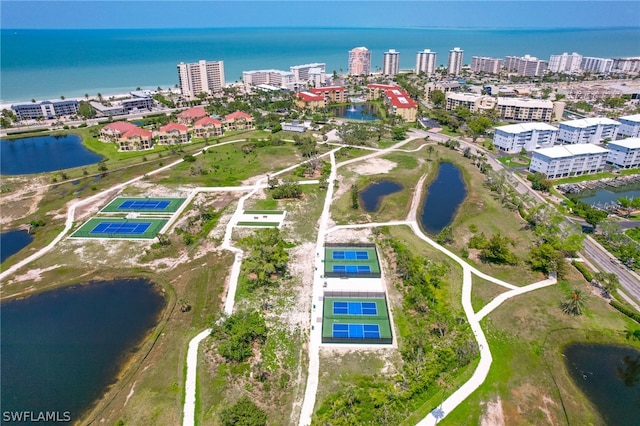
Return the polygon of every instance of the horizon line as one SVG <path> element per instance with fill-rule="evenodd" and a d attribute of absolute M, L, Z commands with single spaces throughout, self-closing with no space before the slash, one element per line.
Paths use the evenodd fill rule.
<path fill-rule="evenodd" d="M 586 27 L 582 26 L 570 27 L 484 27 L 435 26 L 359 26 L 355 27 L 349 26 L 303 26 L 299 25 L 291 26 L 268 26 L 223 26 L 209 27 L 205 26 L 185 27 L 138 27 L 88 28 L 60 28 L 54 27 L 48 28 L 14 27 L 16 28 L 6 27 L 0 29 L 2 31 L 47 31 L 52 30 L 59 31 L 94 30 L 92 31 L 106 30 L 110 31 L 119 30 L 207 30 L 223 29 L 227 30 L 232 29 L 325 29 L 329 30 L 348 29 L 360 30 L 365 29 L 392 29 L 415 30 L 462 30 L 460 31 L 475 30 L 506 31 L 525 31 L 572 30 L 606 30 L 629 29 L 640 29 L 640 25 L 634 26 L 602 26 Z"/>

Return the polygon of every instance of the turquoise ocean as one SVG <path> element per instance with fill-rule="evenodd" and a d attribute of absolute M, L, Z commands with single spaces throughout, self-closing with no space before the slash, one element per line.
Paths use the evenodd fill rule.
<path fill-rule="evenodd" d="M 193 62 L 203 59 L 224 61 L 226 82 L 241 81 L 242 70 L 263 69 L 287 69 L 294 65 L 316 62 L 326 62 L 328 71 L 346 72 L 348 51 L 354 47 L 365 46 L 372 51 L 372 71 L 381 66 L 383 52 L 393 48 L 400 52 L 402 70 L 415 67 L 415 52 L 428 48 L 438 53 L 438 64 L 446 64 L 449 49 L 457 46 L 464 50 L 464 63 L 470 63 L 472 56 L 532 55 L 547 60 L 551 54 L 578 52 L 584 56 L 613 57 L 640 56 L 640 28 L 529 30 L 426 29 L 422 28 L 381 29 L 281 28 L 217 28 L 211 29 L 93 30 L 36 30 L 2 29 L 0 35 L 0 104 L 41 99 L 127 92 L 139 87 L 149 89 L 173 87 L 178 81 L 176 64 L 180 62 Z"/>

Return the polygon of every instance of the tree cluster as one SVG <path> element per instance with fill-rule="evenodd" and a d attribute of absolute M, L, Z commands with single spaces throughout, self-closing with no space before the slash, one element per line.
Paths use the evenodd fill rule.
<path fill-rule="evenodd" d="M 535 172 L 535 173 L 527 175 L 527 178 L 531 183 L 533 189 L 538 191 L 549 192 L 552 185 L 551 180 L 547 179 L 545 175 L 539 172 Z"/>
<path fill-rule="evenodd" d="M 365 123 L 346 123 L 337 128 L 337 134 L 344 144 L 357 146 L 360 145 L 366 145 L 367 141 L 375 136 L 377 131 L 375 127 Z"/>
<path fill-rule="evenodd" d="M 254 288 L 265 286 L 272 285 L 277 278 L 286 275 L 289 256 L 287 250 L 291 245 L 284 240 L 281 235 L 279 229 L 275 228 L 257 230 L 255 233 L 240 240 L 240 246 L 248 252 L 247 256 L 243 264 L 243 269 L 249 276 L 249 283 Z"/>
<path fill-rule="evenodd" d="M 255 312 L 239 311 L 226 318 L 222 323 L 213 325 L 211 335 L 217 343 L 218 353 L 229 362 L 243 362 L 249 358 L 253 353 L 253 348 L 255 343 L 262 344 L 266 339 L 268 330 L 264 319 L 259 312 Z"/>

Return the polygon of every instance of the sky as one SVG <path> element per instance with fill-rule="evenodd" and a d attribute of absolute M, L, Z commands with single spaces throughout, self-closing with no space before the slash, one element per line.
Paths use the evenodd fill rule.
<path fill-rule="evenodd" d="M 535 1 L 518 0 L 504 1 L 459 0 L 437 1 L 305 0 L 259 1 L 240 0 L 230 1 L 204 0 L 194 1 L 130 0 L 125 1 L 83 0 L 58 1 L 52 0 L 0 0 L 0 27 L 5 29 L 156 28 L 272 27 L 319 27 L 368 28 L 409 27 L 453 28 L 583 28 L 640 27 L 640 2 L 636 0 L 618 1 L 543 0 Z"/>

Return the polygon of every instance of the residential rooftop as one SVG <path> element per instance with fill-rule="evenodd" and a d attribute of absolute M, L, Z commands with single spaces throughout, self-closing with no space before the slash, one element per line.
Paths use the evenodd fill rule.
<path fill-rule="evenodd" d="M 570 157 L 578 155 L 608 153 L 608 150 L 602 147 L 592 144 L 574 144 L 570 145 L 562 145 L 538 149 L 534 151 L 534 154 L 542 155 L 548 158 L 561 158 Z"/>

